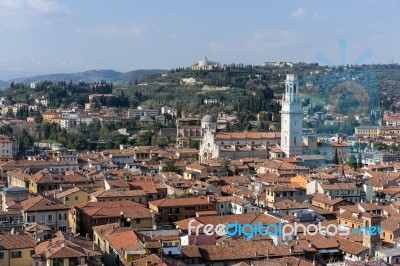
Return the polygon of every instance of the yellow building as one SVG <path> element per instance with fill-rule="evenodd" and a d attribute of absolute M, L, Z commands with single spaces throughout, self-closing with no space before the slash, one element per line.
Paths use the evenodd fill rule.
<path fill-rule="evenodd" d="M 355 128 L 355 135 L 360 138 L 367 137 L 375 138 L 378 136 L 379 126 L 360 126 Z"/>
<path fill-rule="evenodd" d="M 381 136 L 390 135 L 395 135 L 399 137 L 400 135 L 400 127 L 398 126 L 396 127 L 383 127 L 378 129 L 377 134 L 377 135 Z"/>
<path fill-rule="evenodd" d="M 59 115 L 59 113 L 53 112 L 45 112 L 41 115 L 43 116 L 43 121 L 48 123 L 52 123 L 53 121 L 53 119 L 57 118 Z"/>
<path fill-rule="evenodd" d="M 311 176 L 309 175 L 298 175 L 292 178 L 291 179 L 291 183 L 295 183 L 299 185 L 303 188 L 306 188 L 308 183 L 312 180 Z"/>
<path fill-rule="evenodd" d="M 156 254 L 160 256 L 162 248 L 161 241 L 144 237 L 141 235 L 142 239 L 138 237 L 137 233 L 128 227 L 123 227 L 108 233 L 108 235 L 102 237 L 106 243 L 104 252 L 105 264 L 108 265 L 115 264 L 115 255 L 118 255 L 119 265 L 125 265 L 130 263 L 136 260 L 147 256 L 151 254 Z"/>
<path fill-rule="evenodd" d="M 90 201 L 90 193 L 87 192 L 82 190 L 78 187 L 73 187 L 73 188 L 63 191 L 56 193 L 56 198 L 63 202 L 63 204 L 69 207 L 72 207 L 76 205 L 81 203 L 85 203 Z"/>
<path fill-rule="evenodd" d="M 9 186 L 14 187 L 23 187 L 29 189 L 30 180 L 31 176 L 32 175 L 28 174 L 21 170 L 16 170 L 12 171 L 7 171 L 7 178 Z"/>
<path fill-rule="evenodd" d="M 32 255 L 34 254 L 35 240 L 28 235 L 4 234 L 6 235 L 0 235 L 0 265 L 5 266 L 12 266 L 16 265 L 21 266 L 32 266 Z"/>

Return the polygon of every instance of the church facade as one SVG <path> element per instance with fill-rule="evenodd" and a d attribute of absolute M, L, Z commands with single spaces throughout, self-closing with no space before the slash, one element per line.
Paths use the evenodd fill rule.
<path fill-rule="evenodd" d="M 211 115 L 204 116 L 201 122 L 202 138 L 200 145 L 199 157 L 201 162 L 211 159 L 219 158 L 224 159 L 239 159 L 253 157 L 267 159 L 271 158 L 271 153 L 284 153 L 286 157 L 294 157 L 302 154 L 302 103 L 298 91 L 298 82 L 294 75 L 288 74 L 286 79 L 285 90 L 282 101 L 281 132 L 218 132 L 217 127 L 217 119 Z"/>

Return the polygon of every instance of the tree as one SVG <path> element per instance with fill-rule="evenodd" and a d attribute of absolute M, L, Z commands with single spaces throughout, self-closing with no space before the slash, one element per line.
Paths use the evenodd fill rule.
<path fill-rule="evenodd" d="M 356 156 L 354 155 L 352 155 L 348 157 L 347 162 L 348 165 L 355 169 L 357 169 L 357 165 L 358 165 Z"/>
<path fill-rule="evenodd" d="M 229 169 L 229 162 L 228 160 L 224 160 L 221 164 L 220 169 L 221 172 L 227 172 Z"/>
<path fill-rule="evenodd" d="M 178 168 L 175 164 L 175 161 L 171 160 L 167 162 L 166 162 L 165 166 L 162 168 L 162 172 L 174 172 L 178 174 L 182 174 L 182 170 Z"/>
<path fill-rule="evenodd" d="M 24 128 L 20 134 L 19 139 L 20 147 L 25 150 L 30 148 L 31 147 L 33 143 L 33 139 L 29 134 L 25 128 Z"/>
<path fill-rule="evenodd" d="M 362 166 L 362 161 L 361 154 L 362 153 L 358 152 L 357 164 L 357 168 L 362 168 L 363 164 Z"/>
<path fill-rule="evenodd" d="M 339 163 L 339 160 L 337 148 L 335 148 L 334 158 L 333 159 L 332 163 L 336 165 L 340 164 Z"/>
<path fill-rule="evenodd" d="M 200 145 L 200 141 L 198 140 L 189 140 L 188 145 L 189 148 L 199 149 Z"/>

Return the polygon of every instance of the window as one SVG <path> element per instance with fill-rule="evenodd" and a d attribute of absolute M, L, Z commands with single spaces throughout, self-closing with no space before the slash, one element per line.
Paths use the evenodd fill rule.
<path fill-rule="evenodd" d="M 59 220 L 67 220 L 67 214 L 65 213 L 59 213 Z"/>
<path fill-rule="evenodd" d="M 66 232 L 66 226 L 60 226 L 59 229 L 60 231 L 65 232 Z"/>
<path fill-rule="evenodd" d="M 75 196 L 75 200 L 78 200 L 78 196 Z"/>
<path fill-rule="evenodd" d="M 50 214 L 48 216 L 48 221 L 51 222 L 53 221 L 53 216 L 54 215 Z"/>
<path fill-rule="evenodd" d="M 46 220 L 46 216 L 47 215 L 43 214 L 41 216 L 41 222 L 45 222 Z"/>
<path fill-rule="evenodd" d="M 11 258 L 21 258 L 22 256 L 22 252 L 20 251 L 11 251 Z"/>
<path fill-rule="evenodd" d="M 35 216 L 29 216 L 28 214 L 27 219 L 27 221 L 28 223 L 33 222 L 35 222 Z"/>
<path fill-rule="evenodd" d="M 31 256 L 35 255 L 35 250 L 33 248 L 31 251 L 30 249 L 30 254 Z"/>
<path fill-rule="evenodd" d="M 0 252 L 0 260 L 3 259 L 4 259 L 4 252 Z"/>
<path fill-rule="evenodd" d="M 93 223 L 96 224 L 97 224 L 97 219 L 93 219 Z"/>
<path fill-rule="evenodd" d="M 56 258 L 54 259 L 53 260 L 53 264 L 51 265 L 56 266 L 63 266 L 64 264 L 64 258 Z"/>
<path fill-rule="evenodd" d="M 138 217 L 136 220 L 136 224 L 140 224 L 140 219 Z"/>

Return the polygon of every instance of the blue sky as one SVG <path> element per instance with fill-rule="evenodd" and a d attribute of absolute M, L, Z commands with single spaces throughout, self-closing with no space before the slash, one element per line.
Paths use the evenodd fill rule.
<path fill-rule="evenodd" d="M 0 0 L 0 79 L 8 79 L 20 76 L 45 73 L 72 72 L 93 69 L 112 69 L 120 71 L 139 69 L 164 68 L 166 69 L 189 66 L 205 56 L 214 61 L 225 63 L 261 64 L 265 61 L 322 62 L 316 58 L 318 52 L 323 53 L 335 64 L 340 64 L 341 60 L 338 39 L 346 39 L 348 44 L 345 63 L 354 63 L 361 54 L 370 48 L 372 55 L 365 63 L 387 63 L 400 61 L 400 2 L 395 0 L 333 1 L 291 1 L 287 0 L 271 1 L 207 0 L 197 1 L 177 0 L 163 1 L 145 0 L 141 1 L 127 0 L 67 0 L 63 1 L 43 0 Z"/>

